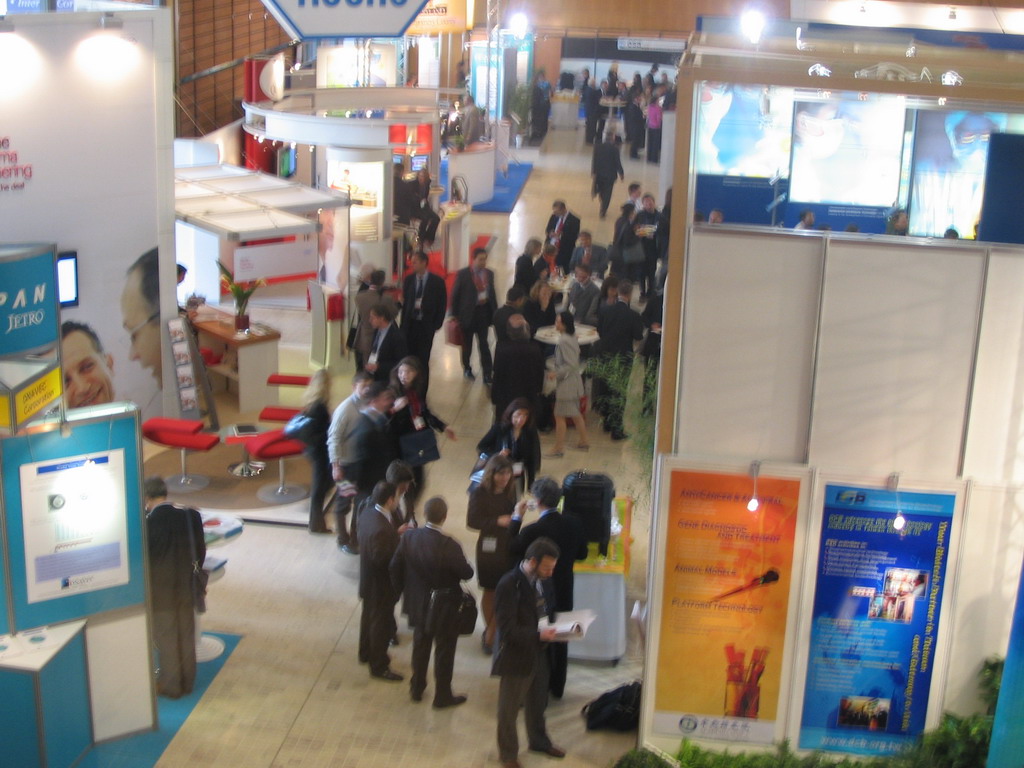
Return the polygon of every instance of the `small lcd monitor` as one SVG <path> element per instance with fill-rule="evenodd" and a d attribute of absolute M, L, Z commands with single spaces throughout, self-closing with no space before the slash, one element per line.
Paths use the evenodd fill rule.
<path fill-rule="evenodd" d="M 427 167 L 429 156 L 427 155 L 416 155 L 411 158 L 411 170 L 414 172 L 418 172 Z"/>
<path fill-rule="evenodd" d="M 394 165 L 404 166 L 404 154 L 394 153 L 392 156 L 392 161 Z"/>
<path fill-rule="evenodd" d="M 61 307 L 69 307 L 78 306 L 79 300 L 77 251 L 67 251 L 58 253 L 57 260 L 57 285 L 59 302 Z"/>

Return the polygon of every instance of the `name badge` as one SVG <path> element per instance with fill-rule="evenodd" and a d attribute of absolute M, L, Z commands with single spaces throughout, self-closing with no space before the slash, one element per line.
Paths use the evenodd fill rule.
<path fill-rule="evenodd" d="M 482 290 L 478 292 L 478 302 L 486 302 L 488 298 L 487 290 Z"/>
<path fill-rule="evenodd" d="M 426 425 L 424 419 L 420 416 L 415 416 L 413 419 L 413 424 L 416 430 L 422 430 Z"/>
<path fill-rule="evenodd" d="M 483 537 L 481 540 L 481 551 L 485 553 L 494 553 L 497 549 L 497 537 Z"/>
<path fill-rule="evenodd" d="M 417 298 L 416 300 L 415 298 L 414 306 L 415 310 L 421 310 L 422 308 L 422 298 Z"/>
<path fill-rule="evenodd" d="M 367 365 L 374 365 L 377 363 L 378 355 L 377 353 L 370 353 L 367 360 Z"/>
<path fill-rule="evenodd" d="M 521 476 L 524 470 L 524 466 L 523 462 L 514 462 L 512 467 L 514 476 Z"/>

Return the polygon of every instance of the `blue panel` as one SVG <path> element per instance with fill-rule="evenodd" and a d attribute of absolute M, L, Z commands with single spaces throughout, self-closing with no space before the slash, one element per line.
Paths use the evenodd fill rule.
<path fill-rule="evenodd" d="M 43 724 L 47 763 L 48 768 L 59 768 L 72 765 L 92 743 L 92 730 L 84 644 L 84 631 L 79 631 L 68 643 L 46 666 L 40 673 L 40 688 L 43 711 Z"/>
<path fill-rule="evenodd" d="M 9 669 L 0 669 L 0 724 L 2 722 L 3 742 L 0 760 L 4 766 L 41 766 L 41 756 L 39 750 L 38 727 L 35 694 L 35 675 L 29 672 L 13 671 Z"/>
<path fill-rule="evenodd" d="M 994 721 L 991 744 L 988 756 L 987 768 L 1019 768 L 1024 750 L 1024 570 L 1022 570 L 1006 659 Z"/>
<path fill-rule="evenodd" d="M 767 210 L 774 198 L 775 193 L 767 179 L 732 176 L 701 174 L 697 178 L 695 201 L 695 209 L 707 216 L 712 209 L 719 209 L 723 212 L 725 224 L 735 224 L 772 225 L 771 211 Z M 777 185 L 778 194 L 785 194 L 789 188 L 785 180 L 781 180 Z"/>
<path fill-rule="evenodd" d="M 0 306 L 0 328 L 4 329 L 2 357 L 14 357 L 29 352 L 41 352 L 53 347 L 57 343 L 59 326 L 58 303 L 56 291 L 56 278 L 55 255 L 52 250 L 34 249 L 35 255 L 0 260 L 0 283 L 5 293 L 5 300 Z"/>
<path fill-rule="evenodd" d="M 19 630 L 86 617 L 95 613 L 140 604 L 145 600 L 143 559 L 142 504 L 140 490 L 141 462 L 138 449 L 137 413 L 113 416 L 109 421 L 71 424 L 71 436 L 64 438 L 59 430 L 5 439 L 0 445 L 0 472 L 3 478 L 4 505 L 15 629 Z M 19 468 L 24 464 L 60 459 L 91 453 L 107 452 L 119 449 L 124 451 L 124 487 L 127 516 L 126 532 L 129 583 L 89 592 L 80 592 L 28 604 L 21 489 Z"/>
<path fill-rule="evenodd" d="M 1024 218 L 1020 214 L 1020 191 L 1024 182 L 1024 135 L 994 134 L 990 136 L 985 178 L 983 204 L 978 235 L 980 240 L 998 242 L 1024 244 Z"/>

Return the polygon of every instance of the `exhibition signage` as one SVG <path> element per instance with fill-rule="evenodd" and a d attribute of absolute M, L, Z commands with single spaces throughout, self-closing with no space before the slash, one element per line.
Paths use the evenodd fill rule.
<path fill-rule="evenodd" d="M 0 246 L 0 357 L 7 358 L 41 353 L 53 348 L 57 343 L 59 324 L 54 251 L 48 246 Z"/>
<path fill-rule="evenodd" d="M 956 494 L 894 491 L 829 484 L 826 488 L 799 747 L 869 755 L 893 753 L 912 743 L 924 731 Z"/>
<path fill-rule="evenodd" d="M 262 0 L 265 6 L 290 35 L 299 39 L 387 37 L 401 37 L 426 4 L 427 0 Z"/>
<path fill-rule="evenodd" d="M 797 478 L 758 477 L 756 511 L 748 510 L 754 483 L 749 475 L 672 470 L 666 535 L 653 728 L 655 733 L 692 738 L 768 743 L 774 739 L 778 715 L 795 535 L 801 484 Z"/>
<path fill-rule="evenodd" d="M 406 35 L 428 35 L 442 33 L 462 33 L 472 26 L 467 17 L 467 0 L 429 0 L 425 6 L 406 31 Z"/>

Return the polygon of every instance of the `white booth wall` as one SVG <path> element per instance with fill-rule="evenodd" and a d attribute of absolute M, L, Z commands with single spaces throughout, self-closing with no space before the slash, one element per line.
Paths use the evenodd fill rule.
<path fill-rule="evenodd" d="M 1024 550 L 1022 399 L 1024 316 L 1024 249 L 904 238 L 809 234 L 787 231 L 697 225 L 688 234 L 675 452 L 709 460 L 806 464 L 820 471 L 876 478 L 882 488 L 891 472 L 923 484 L 968 481 L 958 555 L 949 565 L 958 574 L 943 621 L 949 630 L 948 666 L 936 671 L 938 696 L 932 698 L 931 715 L 944 709 L 963 713 L 977 710 L 976 672 L 985 657 L 1006 652 L 1013 603 Z M 814 553 L 806 548 L 797 554 L 809 568 Z M 808 640 L 804 631 L 797 643 L 804 649 Z"/>

